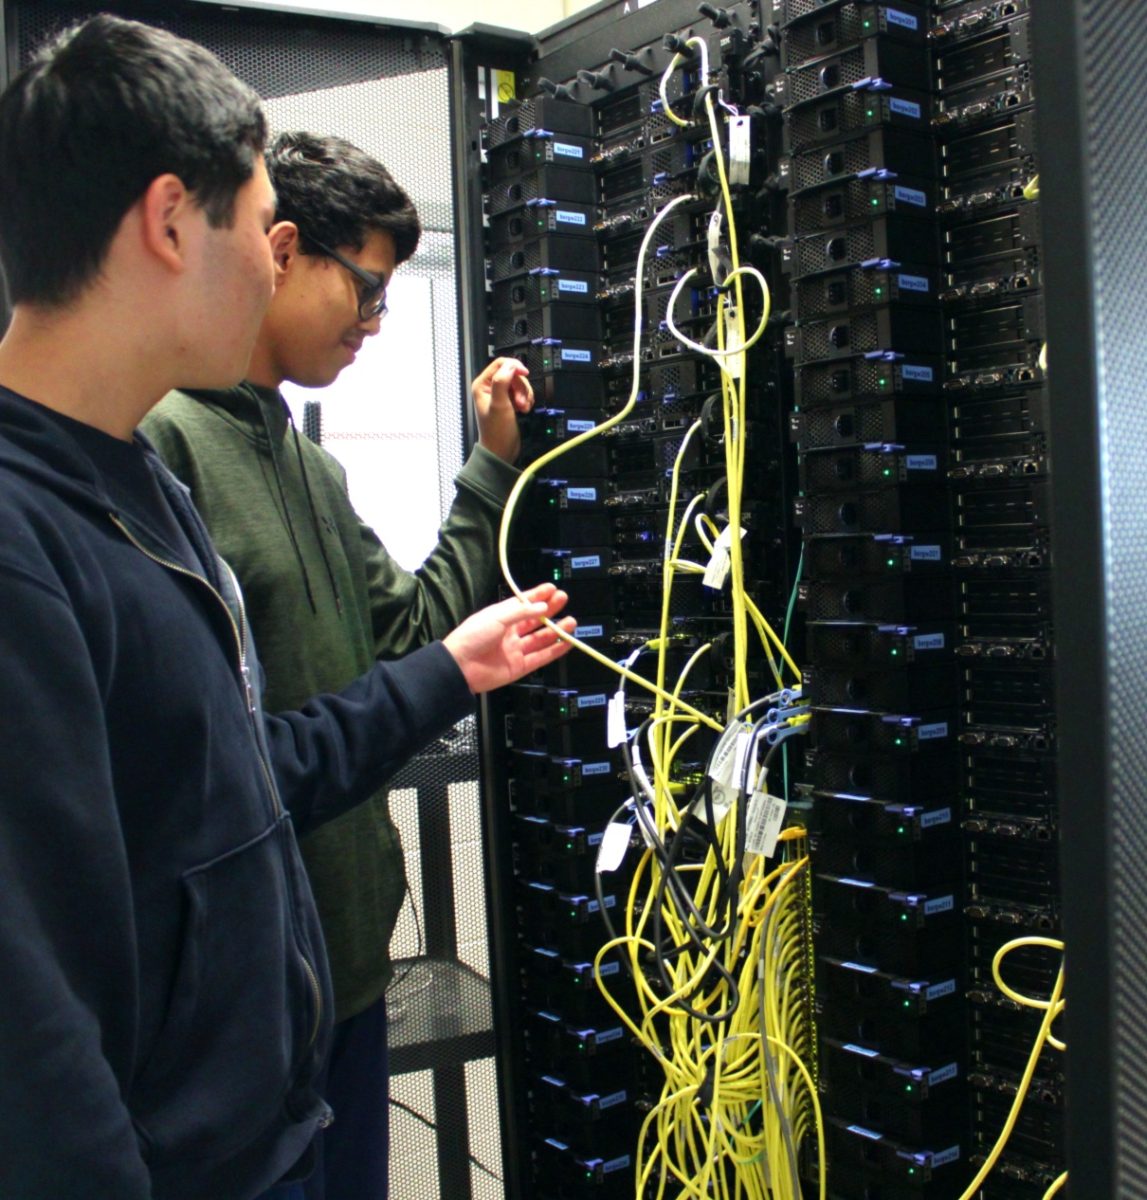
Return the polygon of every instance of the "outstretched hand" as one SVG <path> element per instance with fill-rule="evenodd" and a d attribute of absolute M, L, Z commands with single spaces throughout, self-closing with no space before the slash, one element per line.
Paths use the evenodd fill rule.
<path fill-rule="evenodd" d="M 538 585 L 524 592 L 528 604 L 513 598 L 490 606 L 472 615 L 442 640 L 455 659 L 473 693 L 480 694 L 514 682 L 526 675 L 555 661 L 571 648 L 541 621 L 543 617 L 555 618 L 568 601 L 567 594 L 548 583 Z M 577 628 L 573 617 L 565 617 L 556 623 L 565 631 L 571 633 Z"/>
<path fill-rule="evenodd" d="M 531 411 L 534 403 L 534 395 L 528 379 L 528 369 L 518 359 L 501 357 L 488 364 L 471 385 L 480 444 L 506 462 L 512 464 L 517 460 L 521 444 L 517 416 Z"/>

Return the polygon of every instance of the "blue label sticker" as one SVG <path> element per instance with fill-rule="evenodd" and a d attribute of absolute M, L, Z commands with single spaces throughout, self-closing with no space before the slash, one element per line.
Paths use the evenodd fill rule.
<path fill-rule="evenodd" d="M 607 775 L 611 772 L 611 764 L 607 761 L 603 762 L 583 763 L 581 773 L 583 778 L 585 777 Z"/>
<path fill-rule="evenodd" d="M 933 1168 L 949 1164 L 958 1161 L 960 1157 L 960 1146 L 957 1144 L 944 1151 L 932 1154 L 931 1164 Z"/>
<path fill-rule="evenodd" d="M 941 983 L 930 986 L 925 992 L 926 998 L 930 1001 L 938 999 L 956 993 L 956 981 L 953 979 Z"/>
<path fill-rule="evenodd" d="M 940 722 L 932 724 L 920 726 L 917 732 L 918 741 L 936 740 L 948 737 L 948 723 L 944 722 Z"/>
<path fill-rule="evenodd" d="M 600 1098 L 598 1104 L 599 1109 L 603 1109 L 615 1106 L 624 1102 L 627 1098 L 627 1092 L 622 1090 Z"/>
<path fill-rule="evenodd" d="M 920 293 L 928 293 L 930 290 L 929 280 L 925 277 L 905 274 L 900 274 L 895 277 L 900 290 L 914 291 Z"/>
<path fill-rule="evenodd" d="M 589 286 L 587 281 L 566 279 L 559 278 L 557 282 L 557 288 L 558 292 L 582 294 L 583 295 L 588 294 Z"/>
<path fill-rule="evenodd" d="M 580 159 L 584 158 L 584 148 L 575 144 L 563 143 L 555 141 L 553 144 L 553 153 L 558 156 Z"/>
<path fill-rule="evenodd" d="M 601 965 L 597 972 L 600 977 L 606 977 L 614 975 L 620 972 L 621 966 L 617 961 L 612 963 L 605 963 Z"/>
<path fill-rule="evenodd" d="M 602 1174 L 608 1174 L 629 1167 L 632 1160 L 630 1155 L 623 1155 L 608 1161 L 602 1165 Z"/>
<path fill-rule="evenodd" d="M 922 651 L 939 650 L 944 648 L 946 643 L 945 635 L 941 633 L 934 634 L 918 635 L 913 638 L 913 646 L 915 650 Z"/>
<path fill-rule="evenodd" d="M 938 459 L 936 455 L 908 455 L 906 458 L 906 468 L 909 470 L 928 470 L 933 471 L 938 469 Z"/>
<path fill-rule="evenodd" d="M 854 1044 L 844 1044 L 843 1049 L 858 1055 L 869 1058 L 874 1058 L 879 1056 L 879 1051 Z"/>
<path fill-rule="evenodd" d="M 917 30 L 919 27 L 919 21 L 915 16 L 892 8 L 886 8 L 885 15 L 888 23 L 896 25 L 912 30 Z"/>
<path fill-rule="evenodd" d="M 598 497 L 598 492 L 596 488 L 584 487 L 576 487 L 572 488 L 567 488 L 565 494 L 568 501 L 581 502 L 596 502 Z M 567 422 L 567 428 L 572 429 L 573 425 Z M 584 636 L 583 632 L 579 630 L 579 636 Z M 593 423 L 589 423 L 591 428 Z"/>
<path fill-rule="evenodd" d="M 882 1141 L 884 1137 L 880 1134 L 857 1125 L 848 1125 L 848 1130 L 865 1138 L 874 1141 Z"/>
<path fill-rule="evenodd" d="M 560 356 L 562 361 L 582 363 L 592 363 L 592 352 L 588 350 L 576 349 L 568 349 L 562 348 Z"/>
<path fill-rule="evenodd" d="M 587 432 L 595 427 L 595 422 L 591 420 L 581 419 L 567 419 L 566 424 L 566 432 L 575 433 Z M 571 494 L 573 490 L 578 489 L 571 489 L 567 494 Z"/>
<path fill-rule="evenodd" d="M 577 707 L 580 709 L 585 708 L 602 707 L 607 704 L 607 695 L 603 694 L 579 695 L 577 701 Z"/>
<path fill-rule="evenodd" d="M 587 218 L 585 214 L 573 211 L 560 209 L 555 211 L 555 220 L 560 223 L 582 226 L 587 225 Z"/>
<path fill-rule="evenodd" d="M 929 916 L 954 910 L 954 897 L 949 895 L 926 902 L 924 909 L 925 914 Z"/>
<path fill-rule="evenodd" d="M 944 1067 L 931 1071 L 928 1078 L 929 1085 L 933 1087 L 956 1078 L 958 1074 L 958 1065 L 954 1062 Z"/>
<path fill-rule="evenodd" d="M 581 639 L 589 639 L 600 638 L 604 636 L 604 625 L 579 625 L 576 631 L 577 637 Z"/>
<path fill-rule="evenodd" d="M 570 564 L 572 570 L 592 569 L 601 567 L 601 557 L 598 555 L 589 555 L 572 558 Z"/>
<path fill-rule="evenodd" d="M 925 366 L 904 365 L 901 369 L 901 375 L 906 380 L 924 382 L 932 382 L 934 379 L 934 372 L 932 368 Z"/>
<path fill-rule="evenodd" d="M 922 110 L 920 105 L 911 101 L 895 98 L 889 99 L 889 107 L 892 112 L 919 120 L 922 116 Z"/>
<path fill-rule="evenodd" d="M 618 1040 L 624 1036 L 624 1031 L 620 1026 L 612 1029 L 597 1032 L 595 1036 L 595 1041 L 599 1045 Z"/>
<path fill-rule="evenodd" d="M 926 546 L 914 546 L 910 548 L 910 559 L 914 561 L 941 562 L 941 548 L 937 545 L 928 545 Z"/>
<path fill-rule="evenodd" d="M 918 190 L 898 185 L 894 187 L 894 195 L 897 200 L 914 205 L 914 206 L 925 207 L 927 203 L 927 198 L 925 192 Z"/>
<path fill-rule="evenodd" d="M 604 837 L 604 831 L 588 835 L 587 839 L 587 845 L 592 846 L 599 846 Z"/>
<path fill-rule="evenodd" d="M 921 828 L 925 829 L 951 823 L 952 813 L 950 808 L 944 808 L 924 813 L 920 820 Z"/>

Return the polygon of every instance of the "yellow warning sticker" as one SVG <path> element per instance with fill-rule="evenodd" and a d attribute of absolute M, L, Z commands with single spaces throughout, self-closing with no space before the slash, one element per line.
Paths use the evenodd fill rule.
<path fill-rule="evenodd" d="M 499 103 L 506 103 L 516 99 L 516 83 L 514 71 L 494 69 L 493 74 L 494 88 Z"/>

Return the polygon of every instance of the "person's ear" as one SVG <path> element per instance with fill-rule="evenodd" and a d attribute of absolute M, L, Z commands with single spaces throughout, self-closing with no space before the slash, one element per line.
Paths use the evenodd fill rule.
<path fill-rule="evenodd" d="M 191 194 L 178 176 L 167 172 L 153 180 L 139 202 L 142 238 L 145 248 L 168 269 L 180 273 L 186 269 L 190 242 L 192 235 L 191 219 L 201 213 Z"/>
<path fill-rule="evenodd" d="M 298 227 L 291 221 L 281 221 L 274 224 L 268 234 L 274 263 L 276 287 L 281 285 L 295 264 L 300 253 Z"/>

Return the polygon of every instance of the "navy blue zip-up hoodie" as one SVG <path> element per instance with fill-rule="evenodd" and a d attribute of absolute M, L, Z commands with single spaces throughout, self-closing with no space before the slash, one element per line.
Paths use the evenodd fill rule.
<path fill-rule="evenodd" d="M 246 1200 L 272 1184 L 299 1160 L 327 1110 L 310 1085 L 327 1041 L 332 1006 L 321 936 L 294 837 L 371 795 L 407 757 L 470 710 L 471 696 L 459 669 L 440 642 L 375 669 L 339 694 L 317 698 L 297 713 L 263 716 L 250 680 L 257 672 L 237 590 L 179 484 L 141 444 L 187 542 L 181 554 L 163 523 L 118 510 L 94 463 L 63 418 L 0 388 L 0 1196 L 29 1200 Z"/>

